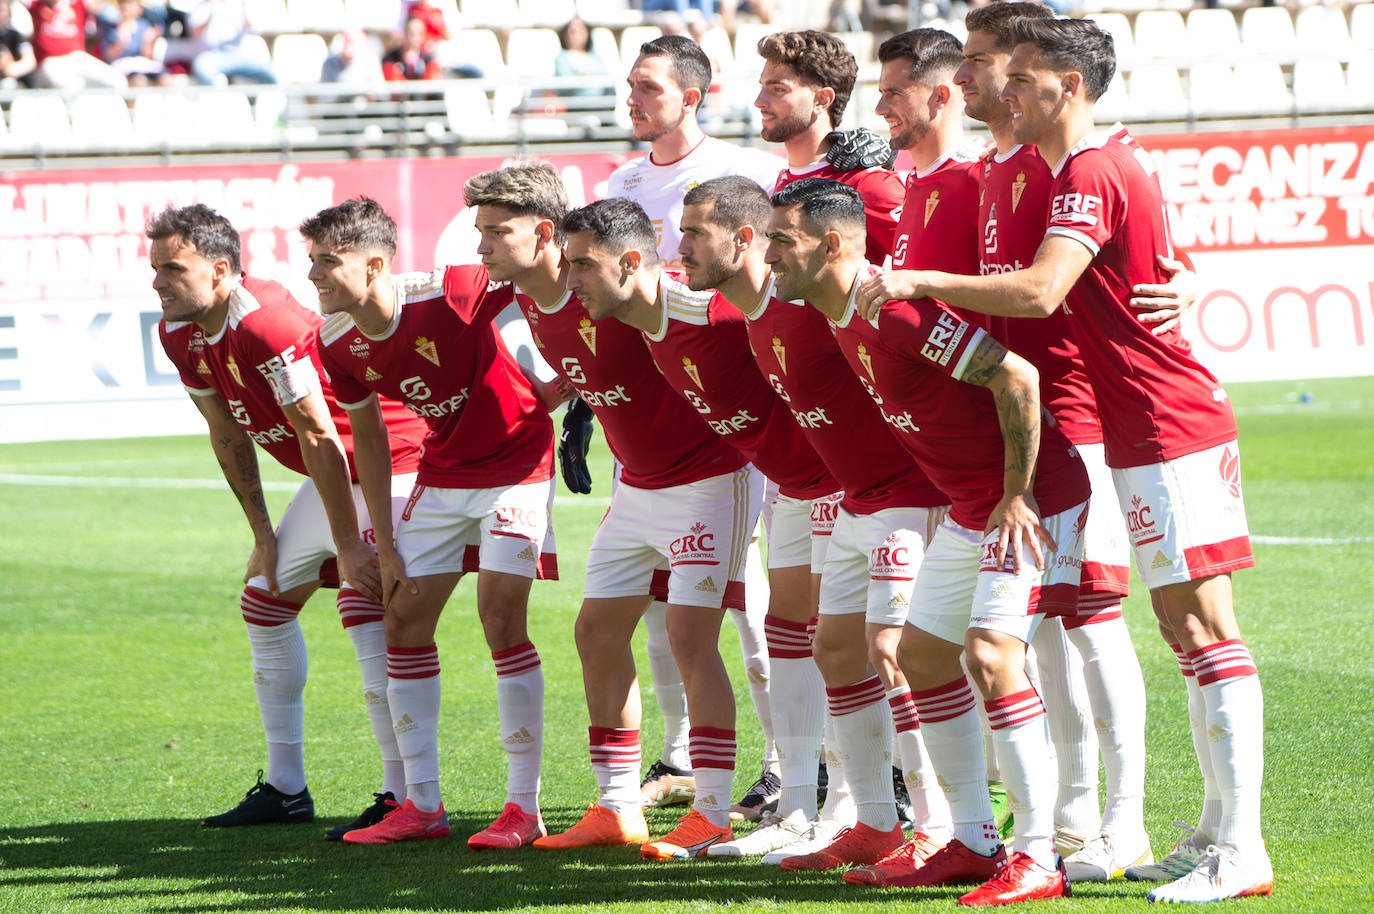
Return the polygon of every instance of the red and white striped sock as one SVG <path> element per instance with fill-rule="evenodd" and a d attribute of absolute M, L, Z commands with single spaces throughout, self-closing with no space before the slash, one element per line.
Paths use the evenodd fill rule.
<path fill-rule="evenodd" d="M 809 821 L 816 816 L 817 774 L 825 712 L 825 685 L 814 660 L 808 623 L 790 621 L 775 615 L 767 615 L 764 621 L 771 671 L 771 707 L 775 737 L 779 752 L 779 768 L 782 787 L 777 813 L 782 817 L 800 809 Z"/>
<path fill-rule="evenodd" d="M 965 675 L 933 689 L 912 691 L 921 723 L 925 744 L 949 804 L 955 838 L 977 854 L 992 855 L 1001 844 L 995 825 L 987 786 L 982 733 L 977 701 Z"/>
<path fill-rule="evenodd" d="M 406 770 L 406 796 L 419 809 L 426 812 L 437 812 L 442 802 L 439 784 L 437 733 L 441 699 L 440 665 L 437 644 L 415 647 L 387 646 L 388 699 L 397 741 Z"/>
<path fill-rule="evenodd" d="M 1050 760 L 1052 751 L 1043 702 L 1032 687 L 1015 693 L 987 700 L 985 704 L 1014 822 L 1014 850 L 1028 854 L 1041 865 L 1053 870 L 1055 864 L 1054 829 L 1054 809 L 1056 786 L 1056 770 Z"/>
<path fill-rule="evenodd" d="M 353 645 L 361 676 L 363 697 L 374 735 L 379 747 L 383 766 L 382 793 L 390 792 L 396 797 L 403 797 L 406 789 L 404 764 L 397 744 L 387 698 L 388 681 L 385 637 L 382 605 L 349 588 L 343 588 L 338 592 L 336 603 L 342 624 Z"/>
<path fill-rule="evenodd" d="M 1256 667 L 1243 639 L 1227 639 L 1187 653 L 1205 702 L 1207 730 L 1221 807 L 1219 828 L 1215 836 L 1217 843 L 1244 851 L 1263 849 L 1260 814 L 1263 773 L 1263 694 Z"/>
<path fill-rule="evenodd" d="M 886 693 L 896 732 L 895 740 L 900 758 L 903 775 L 916 819 L 915 829 L 942 843 L 952 837 L 952 824 L 949 804 L 940 785 L 922 736 L 916 704 L 909 687 L 903 686 L 890 690 Z"/>
<path fill-rule="evenodd" d="M 639 771 L 641 759 L 640 729 L 598 727 L 590 726 L 589 733 L 591 763 L 599 788 L 598 805 L 623 815 L 642 806 L 639 788 Z"/>
<path fill-rule="evenodd" d="M 729 812 L 731 804 L 731 789 L 736 762 L 736 730 L 694 725 L 689 731 L 689 752 L 696 789 L 693 807 L 715 825 L 723 827 L 729 824 Z"/>
<path fill-rule="evenodd" d="M 875 675 L 864 680 L 844 686 L 826 689 L 829 711 L 833 718 L 837 744 L 835 750 L 844 757 L 844 768 L 856 808 L 858 822 L 883 832 L 890 831 L 897 823 L 892 777 L 891 749 L 893 741 L 892 716 L 884 700 L 885 694 L 881 679 Z"/>
<path fill-rule="evenodd" d="M 1185 683 L 1191 739 L 1204 783 L 1204 797 L 1197 827 L 1197 841 L 1211 843 L 1216 837 L 1220 827 L 1221 807 L 1220 793 L 1213 766 L 1211 745 L 1207 735 L 1207 712 L 1204 698 L 1191 662 L 1180 644 L 1170 643 L 1169 647 L 1174 654 Z"/>
<path fill-rule="evenodd" d="M 501 738 L 507 754 L 508 772 L 507 803 L 515 803 L 530 815 L 538 814 L 543 732 L 544 679 L 539 654 L 531 642 L 527 641 L 508 649 L 491 653 L 497 675 L 497 693 Z"/>
<path fill-rule="evenodd" d="M 303 753 L 304 731 L 303 693 L 308 671 L 308 660 L 305 642 L 297 617 L 302 605 L 278 599 L 257 590 L 244 589 L 240 602 L 251 650 L 255 694 L 266 737 L 268 760 L 266 782 L 288 795 L 298 793 L 306 787 Z"/>

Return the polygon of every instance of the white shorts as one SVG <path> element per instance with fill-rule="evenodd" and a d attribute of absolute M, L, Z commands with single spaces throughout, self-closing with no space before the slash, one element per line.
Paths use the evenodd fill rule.
<path fill-rule="evenodd" d="M 485 489 L 462 489 L 415 485 L 397 528 L 397 548 L 411 577 L 468 572 L 482 569 L 528 577 L 556 577 L 556 558 L 550 554 L 552 527 L 549 514 L 553 480 Z"/>
<path fill-rule="evenodd" d="M 326 512 L 313 479 L 307 477 L 280 517 L 276 531 L 277 560 L 276 575 L 279 590 L 286 591 L 308 583 L 321 582 L 328 586 L 339 586 L 335 545 Z M 395 529 L 415 479 L 415 473 L 393 475 L 391 485 L 392 524 Z M 353 499 L 362 539 L 375 549 L 375 538 L 369 513 L 360 486 L 354 482 L 352 486 Z M 248 580 L 247 586 L 267 591 L 267 579 L 260 575 Z"/>
<path fill-rule="evenodd" d="M 1242 495 L 1240 461 L 1236 440 L 1202 451 L 1152 465 L 1111 470 L 1121 509 L 1125 515 L 1139 575 L 1149 589 L 1240 570 L 1254 565 Z"/>
<path fill-rule="evenodd" d="M 614 598 L 651 595 L 675 605 L 744 609 L 742 577 L 746 551 L 762 506 L 764 483 L 762 475 L 750 464 L 736 471 L 683 485 L 651 490 L 620 483 L 613 492 L 610 505 L 588 550 L 585 598 Z M 667 591 L 660 591 L 653 585 L 666 567 Z"/>
<path fill-rule="evenodd" d="M 814 499 L 799 499 L 778 493 L 764 503 L 762 519 L 767 536 L 768 569 L 808 566 L 813 574 L 821 573 L 828 536 L 833 525 L 834 507 L 842 496 L 840 492 Z"/>
<path fill-rule="evenodd" d="M 1117 504 L 1111 470 L 1106 466 L 1104 445 L 1100 444 L 1075 445 L 1087 469 L 1094 497 L 1090 499 L 1087 523 L 1084 532 L 1083 565 L 1076 615 L 1064 618 L 1065 627 L 1071 628 L 1121 617 L 1121 599 L 1129 592 L 1130 549 L 1125 519 Z"/>
<path fill-rule="evenodd" d="M 997 567 L 994 556 L 999 533 L 995 530 L 985 536 L 979 531 L 965 528 L 946 517 L 928 547 L 916 584 L 909 624 L 949 642 L 963 645 L 968 628 L 983 628 L 1009 634 L 1028 644 L 1042 616 L 1068 614 L 1075 608 L 1080 577 L 1082 534 L 1088 504 L 1084 503 L 1043 519 L 1043 524 L 1059 548 L 1044 553 L 1046 569 L 1042 574 L 1023 550 L 1020 572 L 1012 573 L 1007 564 Z"/>
<path fill-rule="evenodd" d="M 855 515 L 845 510 L 838 511 L 823 566 L 818 611 L 824 615 L 843 615 L 864 612 L 866 622 L 882 625 L 901 625 L 907 621 L 913 589 L 926 550 L 949 510 L 947 506 L 931 508 L 917 507 L 884 509 L 868 515 Z"/>

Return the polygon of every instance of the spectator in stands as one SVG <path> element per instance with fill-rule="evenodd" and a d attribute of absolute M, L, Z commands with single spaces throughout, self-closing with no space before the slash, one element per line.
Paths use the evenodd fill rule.
<path fill-rule="evenodd" d="M 443 12 L 427 0 L 407 0 L 402 9 L 401 17 L 397 27 L 397 39 L 393 44 L 398 45 L 403 38 L 403 34 L 409 21 L 416 18 L 421 19 L 425 29 L 424 48 L 430 52 L 437 41 L 449 39 L 450 35 L 448 26 L 444 19 Z"/>
<path fill-rule="evenodd" d="M 85 50 L 88 15 L 83 0 L 33 0 L 28 7 L 33 24 L 32 45 L 36 62 L 36 85 L 43 88 L 78 89 L 90 87 L 126 88 L 127 80 L 108 64 L 91 55 Z"/>
<path fill-rule="evenodd" d="M 197 82 L 206 85 L 225 85 L 231 80 L 275 84 L 276 79 L 263 45 L 244 41 L 251 31 L 243 0 L 202 0 L 192 11 L 188 19 L 189 31 L 196 44 L 190 71 Z"/>
<path fill-rule="evenodd" d="M 720 14 L 721 24 L 729 33 L 734 34 L 736 16 L 742 11 L 751 14 L 762 24 L 769 24 L 772 20 L 772 12 L 770 0 L 719 0 L 718 6 Z"/>
<path fill-rule="evenodd" d="M 555 58 L 554 71 L 556 76 L 610 76 L 612 72 L 608 64 L 590 49 L 590 31 L 586 23 L 579 17 L 575 16 L 558 31 L 562 49 Z M 607 91 L 588 87 L 565 91 L 570 95 L 602 95 Z"/>
<path fill-rule="evenodd" d="M 163 31 L 147 17 L 141 0 L 120 0 L 116 7 L 105 6 L 97 16 L 100 34 L 100 57 L 125 76 L 131 86 L 140 86 L 155 82 L 160 85 L 171 85 L 175 80 L 158 57 L 157 40 Z"/>
<path fill-rule="evenodd" d="M 33 87 L 34 83 L 33 71 L 36 67 L 36 60 L 31 42 L 16 30 L 11 21 L 11 0 L 0 0 L 0 88 L 13 88 L 17 86 Z"/>
<path fill-rule="evenodd" d="M 322 65 L 321 82 L 363 87 L 374 86 L 384 80 L 380 58 L 369 43 L 362 29 L 356 26 L 350 26 L 336 36 L 331 46 L 331 52 Z"/>
<path fill-rule="evenodd" d="M 441 69 L 427 43 L 429 39 L 425 21 L 419 16 L 406 20 L 401 44 L 386 53 L 382 61 L 382 70 L 386 80 L 393 81 L 436 79 L 442 78 Z"/>

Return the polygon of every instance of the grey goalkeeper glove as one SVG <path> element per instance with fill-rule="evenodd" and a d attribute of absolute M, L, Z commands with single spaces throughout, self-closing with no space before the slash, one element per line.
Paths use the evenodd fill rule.
<path fill-rule="evenodd" d="M 872 130 L 865 128 L 856 128 L 848 131 L 833 131 L 825 137 L 832 144 L 826 156 L 828 162 L 839 170 L 847 172 L 876 167 L 892 169 L 898 155 L 890 146 L 887 140 Z"/>

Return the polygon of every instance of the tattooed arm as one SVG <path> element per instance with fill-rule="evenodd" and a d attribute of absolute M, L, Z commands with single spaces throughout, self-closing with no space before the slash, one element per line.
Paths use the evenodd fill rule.
<path fill-rule="evenodd" d="M 191 397 L 207 422 L 212 449 L 227 481 L 242 507 L 254 536 L 254 546 L 249 558 L 244 578 L 245 583 L 258 574 L 265 576 L 272 595 L 278 594 L 275 572 L 277 560 L 275 534 L 263 491 L 254 444 L 245 431 L 236 421 L 222 398 L 217 394 Z"/>
<path fill-rule="evenodd" d="M 1044 569 L 1042 542 L 1054 549 L 1054 542 L 1043 526 L 1032 488 L 1039 448 L 1041 412 L 1037 369 L 1026 360 L 1007 350 L 986 333 L 970 358 L 960 380 L 987 388 L 993 395 L 1004 445 L 1004 485 L 1002 497 L 990 516 L 985 533 L 998 529 L 997 560 L 1000 566 L 1009 555 L 1013 569 L 1019 569 L 1023 544 L 1027 548 L 1038 569 Z"/>

